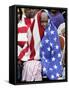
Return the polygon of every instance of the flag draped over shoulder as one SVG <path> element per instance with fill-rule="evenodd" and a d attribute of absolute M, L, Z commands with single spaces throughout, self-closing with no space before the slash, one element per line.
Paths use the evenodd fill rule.
<path fill-rule="evenodd" d="M 43 76 L 47 76 L 50 80 L 57 80 L 60 75 L 61 77 L 62 73 L 62 67 L 61 56 L 62 58 L 61 53 L 60 44 L 59 39 L 56 28 L 55 27 L 51 21 L 48 23 L 48 26 L 44 32 L 45 33 L 41 41 L 40 54 L 41 61 L 42 67 L 42 72 Z"/>
<path fill-rule="evenodd" d="M 31 19 L 24 18 L 26 19 L 22 18 L 24 19 L 18 24 L 18 59 L 23 61 L 34 60 L 39 60 L 40 58 L 40 44 L 41 38 L 42 38 L 44 33 L 44 29 L 40 26 L 40 14 L 42 13 L 38 13 L 38 15 L 37 13 L 32 21 L 31 20 Z M 20 47 L 21 45 L 22 47 L 23 48 Z"/>
<path fill-rule="evenodd" d="M 24 61 L 28 61 L 29 55 L 29 50 L 28 37 L 28 30 L 30 33 L 30 28 L 29 28 L 31 24 L 31 20 L 26 18 L 23 18 L 18 24 L 18 59 Z M 30 36 L 31 38 L 31 35 Z"/>
<path fill-rule="evenodd" d="M 35 15 L 34 20 L 34 21 L 30 28 L 32 29 L 30 29 L 31 31 L 31 39 L 28 41 L 30 41 L 29 45 L 30 49 L 30 53 L 29 60 L 39 60 L 40 58 L 40 43 L 42 38 L 44 34 L 44 30 L 42 26 L 41 28 L 40 22 L 41 12 L 39 12 Z M 29 33 L 28 34 L 29 36 Z M 29 38 L 28 37 L 28 39 L 29 39 Z"/>

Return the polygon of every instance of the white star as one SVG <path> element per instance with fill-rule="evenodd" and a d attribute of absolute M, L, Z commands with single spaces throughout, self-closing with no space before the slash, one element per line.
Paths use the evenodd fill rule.
<path fill-rule="evenodd" d="M 55 61 L 55 58 L 53 56 L 52 61 Z"/>
<path fill-rule="evenodd" d="M 52 43 L 50 43 L 50 46 L 52 46 Z"/>
<path fill-rule="evenodd" d="M 51 79 L 54 79 L 54 75 L 51 75 Z"/>
<path fill-rule="evenodd" d="M 55 36 L 54 40 L 56 43 L 57 38 Z"/>
<path fill-rule="evenodd" d="M 57 50 L 59 47 L 58 45 L 55 46 Z"/>
<path fill-rule="evenodd" d="M 44 55 L 43 54 L 42 58 L 45 59 Z"/>
<path fill-rule="evenodd" d="M 42 44 L 40 42 L 40 47 L 42 47 Z"/>
<path fill-rule="evenodd" d="M 48 61 L 49 60 L 45 60 L 46 64 Z"/>
<path fill-rule="evenodd" d="M 51 23 L 49 26 L 51 27 Z"/>
<path fill-rule="evenodd" d="M 56 65 L 52 66 L 55 68 L 53 69 L 57 69 L 57 66 Z"/>
<path fill-rule="evenodd" d="M 51 68 L 48 69 L 51 71 L 53 71 L 53 69 Z"/>
<path fill-rule="evenodd" d="M 61 57 L 61 54 L 59 52 L 58 57 Z"/>
<path fill-rule="evenodd" d="M 42 53 L 43 56 L 45 54 L 43 50 Z"/>
<path fill-rule="evenodd" d="M 45 67 L 43 67 L 43 71 L 47 71 Z"/>
<path fill-rule="evenodd" d="M 54 54 L 54 51 L 52 49 L 51 54 Z"/>
<path fill-rule="evenodd" d="M 50 51 L 50 47 L 46 48 L 49 50 L 47 51 Z"/>
<path fill-rule="evenodd" d="M 45 31 L 44 35 L 46 36 L 47 33 Z"/>
<path fill-rule="evenodd" d="M 61 60 L 60 62 L 59 62 L 61 66 L 62 64 Z"/>
<path fill-rule="evenodd" d="M 56 73 L 56 76 L 59 77 L 59 73 Z"/>
<path fill-rule="evenodd" d="M 50 41 L 47 39 L 44 41 L 47 43 Z"/>
<path fill-rule="evenodd" d="M 51 31 L 51 34 L 54 34 L 54 31 Z"/>
<path fill-rule="evenodd" d="M 50 25 L 48 28 L 49 32 L 50 30 Z"/>

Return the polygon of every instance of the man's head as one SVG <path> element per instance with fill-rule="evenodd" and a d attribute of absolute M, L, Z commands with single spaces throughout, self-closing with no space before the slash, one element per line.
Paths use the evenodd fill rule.
<path fill-rule="evenodd" d="M 57 9 L 52 9 L 50 10 L 51 14 L 52 15 L 54 15 L 52 16 L 56 15 L 59 10 Z"/>
<path fill-rule="evenodd" d="M 18 8 L 17 11 L 17 17 L 18 23 L 22 18 L 22 12 L 21 8 Z"/>
<path fill-rule="evenodd" d="M 25 8 L 27 9 L 24 9 L 25 14 L 27 18 L 33 18 L 35 16 L 36 12 L 37 9 Z"/>
<path fill-rule="evenodd" d="M 41 21 L 40 19 L 41 22 L 41 26 L 45 29 L 47 27 L 48 23 L 48 16 L 46 12 L 44 11 L 42 11 L 41 16 Z"/>

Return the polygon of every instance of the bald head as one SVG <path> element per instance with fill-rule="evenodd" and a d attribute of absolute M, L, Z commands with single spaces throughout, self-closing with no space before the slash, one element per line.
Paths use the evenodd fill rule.
<path fill-rule="evenodd" d="M 47 27 L 48 23 L 48 16 L 46 12 L 42 12 L 41 15 L 41 21 L 40 19 L 41 23 L 41 26 L 45 29 Z"/>

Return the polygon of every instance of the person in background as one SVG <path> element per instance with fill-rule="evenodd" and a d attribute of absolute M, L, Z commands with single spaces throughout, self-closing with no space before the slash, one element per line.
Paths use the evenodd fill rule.
<path fill-rule="evenodd" d="M 24 62 L 20 61 L 19 59 L 17 60 L 17 74 L 16 75 L 17 75 L 17 81 L 21 81 L 22 75 L 21 74 L 22 74 L 22 64 Z M 19 30 L 19 27 L 22 22 L 22 11 L 21 8 L 19 8 L 17 9 L 17 26 L 18 26 L 18 30 Z M 21 49 L 22 48 L 22 43 L 19 40 L 17 45 L 17 47 L 19 47 Z M 18 34 L 20 34 L 18 33 Z M 17 31 L 18 32 L 18 31 Z M 19 50 L 19 49 L 18 50 Z"/>
<path fill-rule="evenodd" d="M 27 61 L 28 60 L 28 56 L 29 56 L 29 46 L 28 46 L 28 32 L 33 21 L 33 17 L 35 13 L 34 10 L 28 8 L 24 9 L 24 13 L 22 12 L 22 8 L 19 8 L 17 9 L 17 23 L 19 24 L 17 26 L 18 26 L 18 39 L 17 40 L 18 40 L 18 74 L 17 75 L 18 75 L 18 80 L 21 81 L 22 78 L 22 69 L 23 69 L 23 66 L 22 63 L 24 63 L 24 61 Z M 25 14 L 24 14 L 25 13 Z"/>
<path fill-rule="evenodd" d="M 37 9 L 32 9 L 26 8 L 25 10 L 24 8 L 25 15 L 26 16 L 22 18 L 22 23 L 24 24 L 19 24 L 21 25 L 17 27 L 19 27 L 18 30 L 18 34 L 19 32 L 18 36 L 18 40 L 19 44 L 22 44 L 23 43 L 21 50 L 17 50 L 19 51 L 18 55 L 18 59 L 19 61 L 23 61 L 22 77 L 22 80 L 20 81 L 38 81 L 42 80 L 41 76 L 40 72 L 41 74 L 41 65 L 39 61 L 37 61 L 37 57 L 35 60 L 33 57 L 33 55 L 31 55 L 31 49 L 33 46 L 32 42 L 33 43 L 32 35 L 34 34 L 32 32 L 33 28 L 32 30 L 33 24 L 34 24 L 33 19 L 37 11 Z M 18 49 L 20 49 L 19 47 Z"/>
<path fill-rule="evenodd" d="M 62 62 L 64 70 L 63 71 L 63 77 L 62 75 L 61 79 L 65 79 L 65 23 L 64 23 L 60 24 L 60 26 L 58 28 L 58 33 L 60 41 L 61 48 L 62 54 Z"/>
<path fill-rule="evenodd" d="M 63 23 L 64 22 L 64 18 L 62 14 L 59 10 L 55 9 L 51 9 L 49 12 L 50 18 L 53 23 L 56 27 L 58 30 L 59 25 Z"/>

